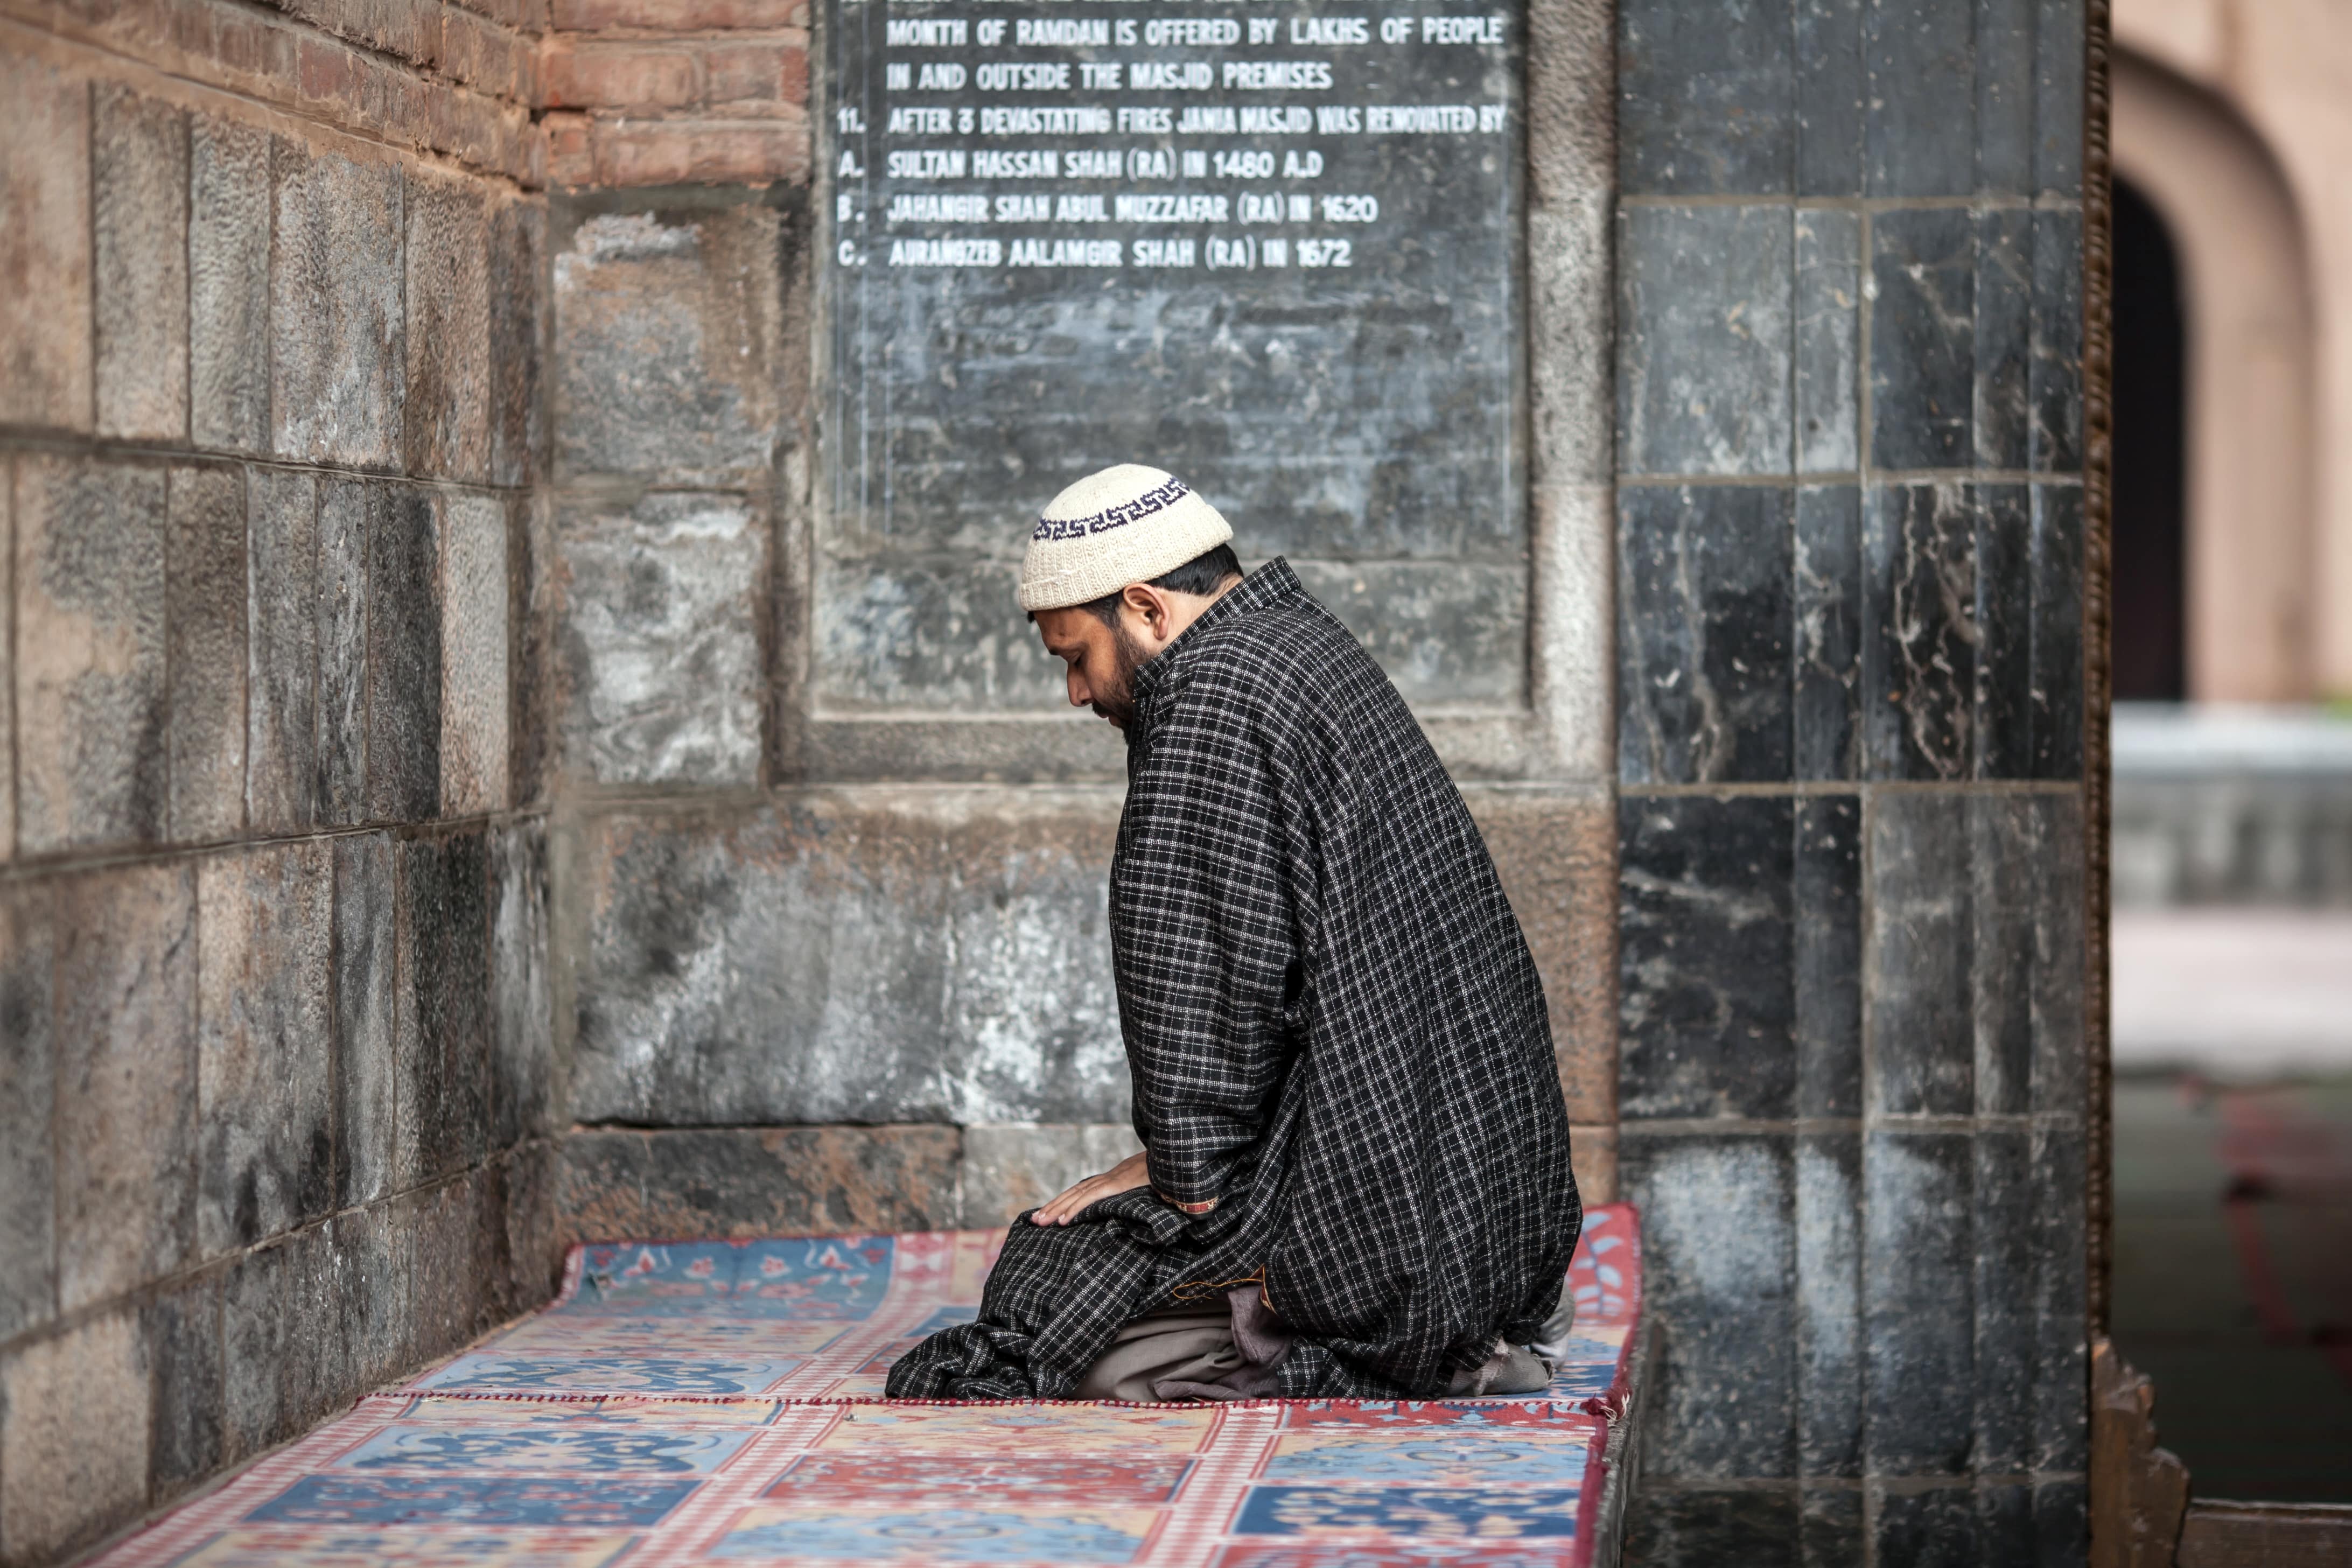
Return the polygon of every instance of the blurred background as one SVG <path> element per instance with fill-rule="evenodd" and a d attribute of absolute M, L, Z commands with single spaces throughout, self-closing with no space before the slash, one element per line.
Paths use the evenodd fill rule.
<path fill-rule="evenodd" d="M 2117 0 L 2115 111 L 2114 1003 L 2116 1203 L 2115 1333 L 2127 1358 L 2155 1379 L 2160 1438 L 2188 1463 L 2197 1497 L 2352 1501 L 2352 5 L 2338 0 Z"/>

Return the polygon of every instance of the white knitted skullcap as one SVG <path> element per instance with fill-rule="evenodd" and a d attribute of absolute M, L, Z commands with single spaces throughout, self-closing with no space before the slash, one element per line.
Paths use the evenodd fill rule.
<path fill-rule="evenodd" d="M 1221 513 L 1182 482 L 1159 468 L 1126 463 L 1100 470 L 1067 487 L 1045 508 L 1029 540 L 1019 588 L 1020 606 L 1030 612 L 1078 605 L 1160 576 L 1233 539 L 1233 531 Z"/>

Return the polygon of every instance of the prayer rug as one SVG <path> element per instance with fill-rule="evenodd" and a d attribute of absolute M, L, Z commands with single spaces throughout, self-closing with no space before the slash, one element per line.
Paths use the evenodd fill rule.
<path fill-rule="evenodd" d="M 1630 1207 L 1591 1208 L 1569 1279 L 1579 1306 L 1575 1342 L 1551 1388 L 1531 1396 L 1450 1401 L 1255 1401 L 1207 1406 L 1062 1402 L 885 1403 L 879 1396 L 890 1361 L 933 1327 L 971 1318 L 1002 1231 L 575 1247 L 557 1301 L 394 1392 L 364 1397 L 354 1409 L 153 1522 L 97 1559 L 111 1568 L 355 1568 L 367 1563 L 476 1563 L 505 1568 L 743 1568 L 758 1564 L 1132 1564 L 1139 1568 L 1584 1567 L 1597 1562 L 1617 1498 L 1611 1446 L 1632 1392 L 1640 1310 L 1639 1238 Z"/>

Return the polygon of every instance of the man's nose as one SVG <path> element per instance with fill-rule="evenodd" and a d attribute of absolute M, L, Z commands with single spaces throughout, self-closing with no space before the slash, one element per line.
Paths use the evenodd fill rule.
<path fill-rule="evenodd" d="M 1073 707 L 1086 707 L 1090 704 L 1091 693 L 1076 669 L 1071 668 L 1066 673 L 1069 701 Z"/>

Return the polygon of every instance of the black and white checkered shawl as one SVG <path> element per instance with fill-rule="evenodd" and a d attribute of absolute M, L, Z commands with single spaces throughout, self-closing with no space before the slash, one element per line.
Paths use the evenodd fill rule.
<path fill-rule="evenodd" d="M 1100 1201 L 1067 1227 L 1014 1223 L 975 1322 L 938 1332 L 898 1362 L 887 1381 L 892 1397 L 1066 1397 L 1124 1323 L 1148 1310 L 1255 1279 L 1297 1342 L 1280 1377 L 1287 1396 L 1433 1394 L 1506 1339 L 1525 1343 L 1554 1309 L 1581 1218 L 1544 996 L 1528 949 L 1464 802 L 1408 709 L 1376 663 L 1277 560 L 1227 594 L 1137 675 L 1126 802 L 1111 872 L 1111 934 L 1135 1113 L 1154 1185 Z"/>

